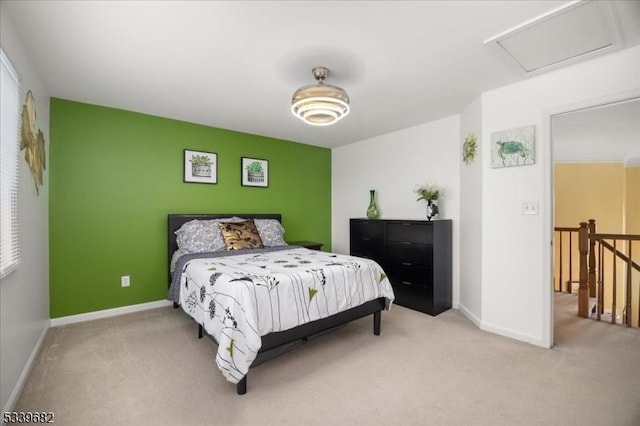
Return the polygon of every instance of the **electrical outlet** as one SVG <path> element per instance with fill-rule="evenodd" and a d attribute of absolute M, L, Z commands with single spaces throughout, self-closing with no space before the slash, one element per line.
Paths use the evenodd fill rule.
<path fill-rule="evenodd" d="M 522 204 L 522 215 L 537 215 L 539 212 L 539 208 L 538 201 L 523 201 Z"/>
<path fill-rule="evenodd" d="M 130 285 L 130 276 L 122 276 L 121 279 L 121 286 L 124 287 L 129 287 Z"/>

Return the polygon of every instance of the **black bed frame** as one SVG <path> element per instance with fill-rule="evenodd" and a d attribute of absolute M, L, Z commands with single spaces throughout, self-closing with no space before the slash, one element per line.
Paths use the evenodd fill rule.
<path fill-rule="evenodd" d="M 306 341 L 308 337 L 360 318 L 373 314 L 373 331 L 375 335 L 380 335 L 381 325 L 381 312 L 385 307 L 385 298 L 379 298 L 326 318 L 303 324 L 292 329 L 279 332 L 275 332 L 262 336 L 262 345 L 252 366 L 257 365 L 272 357 L 278 349 L 297 341 Z M 175 232 L 185 223 L 193 219 L 204 220 L 226 218 L 234 216 L 243 218 L 264 219 L 275 219 L 281 222 L 281 214 L 168 214 L 169 259 L 170 263 L 172 254 L 178 249 Z M 247 392 L 247 374 L 237 385 L 237 393 L 241 395 Z M 204 336 L 204 328 L 199 323 L 198 330 L 199 339 Z M 174 302 L 174 308 L 180 306 Z"/>

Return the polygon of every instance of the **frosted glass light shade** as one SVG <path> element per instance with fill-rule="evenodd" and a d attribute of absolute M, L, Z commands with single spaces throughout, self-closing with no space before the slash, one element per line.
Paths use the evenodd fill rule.
<path fill-rule="evenodd" d="M 322 67 L 317 67 L 313 69 L 314 76 L 319 82 L 315 85 L 304 86 L 298 89 L 294 94 L 292 98 L 292 113 L 299 118 L 308 124 L 318 126 L 325 126 L 333 124 L 346 116 L 349 112 L 349 97 L 346 91 L 342 88 L 324 83 L 329 70 Z"/>

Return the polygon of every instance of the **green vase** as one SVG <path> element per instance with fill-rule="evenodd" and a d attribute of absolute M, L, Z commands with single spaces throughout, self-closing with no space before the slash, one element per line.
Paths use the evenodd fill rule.
<path fill-rule="evenodd" d="M 370 219 L 376 219 L 379 217 L 379 213 L 375 202 L 375 190 L 370 190 L 370 201 L 369 205 L 367 209 L 367 217 Z"/>

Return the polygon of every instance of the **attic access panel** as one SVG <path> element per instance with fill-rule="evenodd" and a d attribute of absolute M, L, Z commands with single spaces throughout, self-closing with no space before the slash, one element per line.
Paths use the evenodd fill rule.
<path fill-rule="evenodd" d="M 528 74 L 548 70 L 598 54 L 602 54 L 620 46 L 620 39 L 611 4 L 593 1 L 581 1 L 571 3 L 525 23 L 488 40 L 484 44 L 494 42 Z"/>

